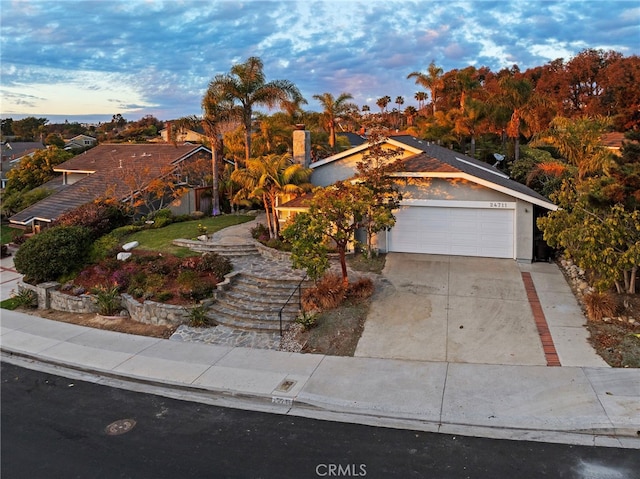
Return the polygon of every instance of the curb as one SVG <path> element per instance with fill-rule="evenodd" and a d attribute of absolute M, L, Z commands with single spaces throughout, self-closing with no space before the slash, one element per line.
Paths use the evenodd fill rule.
<path fill-rule="evenodd" d="M 206 388 L 168 381 L 161 381 L 138 376 L 91 368 L 82 365 L 47 359 L 5 347 L 0 347 L 0 358 L 7 363 L 65 377 L 123 389 L 216 406 L 347 423 L 448 434 L 511 440 L 522 440 L 595 446 L 640 449 L 640 438 L 636 430 L 621 424 L 608 427 L 573 430 L 532 428 L 466 423 L 445 423 L 382 409 L 369 409 L 327 397 L 304 393 L 302 398 L 285 395 L 252 393 L 221 389 Z"/>

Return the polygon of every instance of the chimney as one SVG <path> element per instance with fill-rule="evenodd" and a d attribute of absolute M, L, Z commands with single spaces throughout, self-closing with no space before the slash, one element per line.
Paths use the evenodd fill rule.
<path fill-rule="evenodd" d="M 311 151 L 310 131 L 304 129 L 304 125 L 297 126 L 297 129 L 293 131 L 293 162 L 300 164 L 307 169 L 310 165 Z"/>

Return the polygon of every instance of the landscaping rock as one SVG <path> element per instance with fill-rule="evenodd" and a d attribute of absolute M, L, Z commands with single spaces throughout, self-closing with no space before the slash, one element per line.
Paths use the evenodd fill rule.
<path fill-rule="evenodd" d="M 117 259 L 121 261 L 124 261 L 128 259 L 132 256 L 132 253 L 126 252 L 121 252 L 117 254 Z"/>
<path fill-rule="evenodd" d="M 123 245 L 123 247 L 122 247 L 124 251 L 129 251 L 139 246 L 139 242 L 137 241 L 133 241 Z"/>

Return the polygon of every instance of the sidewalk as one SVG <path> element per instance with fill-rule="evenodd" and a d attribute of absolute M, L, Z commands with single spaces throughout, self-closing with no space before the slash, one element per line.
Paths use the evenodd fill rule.
<path fill-rule="evenodd" d="M 513 366 L 325 356 L 189 343 L 130 335 L 62 323 L 2 309 L 0 336 L 3 361 L 79 379 L 210 404 L 322 419 L 463 435 L 619 447 L 640 448 L 640 370 L 581 367 Z"/>

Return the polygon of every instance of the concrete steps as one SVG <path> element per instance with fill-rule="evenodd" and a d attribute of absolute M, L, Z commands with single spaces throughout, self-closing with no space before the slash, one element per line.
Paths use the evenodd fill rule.
<path fill-rule="evenodd" d="M 216 324 L 238 329 L 242 329 L 262 331 L 278 331 L 280 327 L 279 311 L 284 307 L 282 314 L 282 323 L 285 330 L 294 322 L 300 311 L 298 291 L 291 297 L 301 280 L 262 277 L 242 272 L 235 277 L 229 289 L 222 293 L 208 311 L 208 317 Z M 304 282 L 303 287 L 308 284 Z M 289 303 L 284 306 L 289 299 Z"/>
<path fill-rule="evenodd" d="M 221 255 L 230 257 L 247 256 L 256 256 L 260 254 L 254 243 L 246 243 L 228 244 L 193 240 L 179 239 L 173 241 L 174 245 L 186 247 L 194 251 L 203 253 L 208 252 L 213 252 Z"/>

